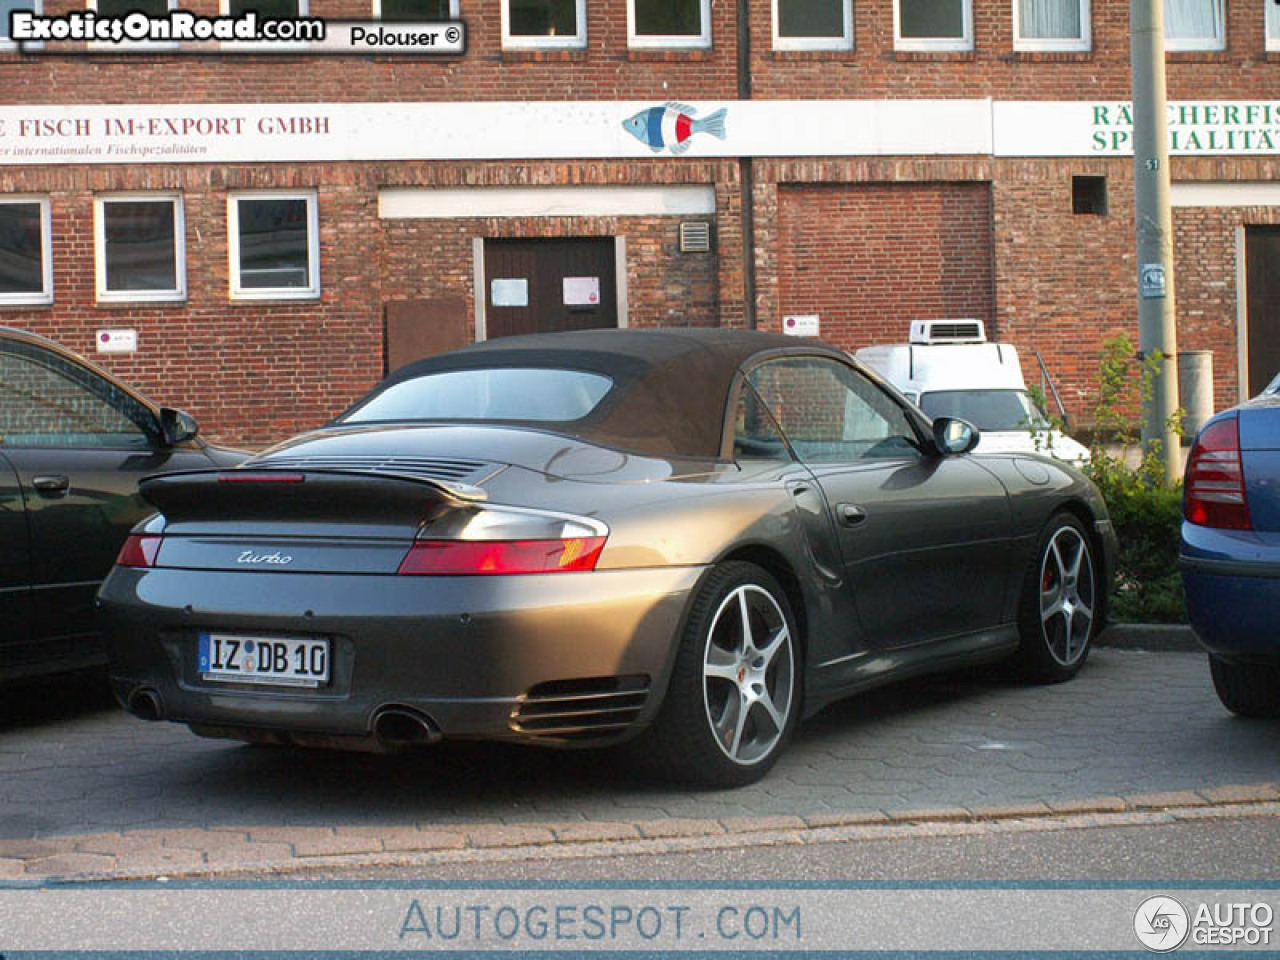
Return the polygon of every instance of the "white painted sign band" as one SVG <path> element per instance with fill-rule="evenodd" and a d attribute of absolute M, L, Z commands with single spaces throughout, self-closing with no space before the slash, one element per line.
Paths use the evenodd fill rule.
<path fill-rule="evenodd" d="M 1133 118 L 1126 102 L 964 100 L 846 100 L 705 102 L 696 104 L 623 101 L 533 102 L 0 106 L 0 165 L 150 163 L 332 162 L 337 161 L 692 158 L 847 156 L 1130 156 Z M 1275 155 L 1280 153 L 1280 101 L 1188 101 L 1169 104 L 1171 152 L 1183 155 Z"/>

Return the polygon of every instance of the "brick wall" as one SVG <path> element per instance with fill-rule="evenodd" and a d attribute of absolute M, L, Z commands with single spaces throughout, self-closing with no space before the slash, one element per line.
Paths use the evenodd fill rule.
<path fill-rule="evenodd" d="M 212 435 L 255 446 L 323 422 L 375 381 L 382 370 L 381 310 L 390 299 L 462 295 L 473 317 L 471 237 L 626 235 L 631 324 L 746 321 L 743 199 L 739 163 L 685 158 L 630 162 L 52 167 L 0 167 L 0 192 L 42 193 L 52 198 L 56 303 L 49 307 L 0 309 L 0 322 L 34 329 L 91 355 L 94 330 L 126 325 L 139 331 L 138 355 L 104 358 L 104 364 L 163 402 L 190 408 Z M 820 313 L 824 336 L 851 348 L 874 338 L 900 339 L 911 316 L 974 315 L 990 320 L 993 333 L 1029 352 L 1044 352 L 1076 415 L 1091 408 L 1101 339 L 1123 329 L 1136 337 L 1130 161 L 907 158 L 755 161 L 753 266 L 759 326 L 776 329 L 784 313 Z M 736 3 L 713 3 L 713 47 L 703 51 L 632 51 L 627 48 L 624 0 L 588 2 L 586 50 L 536 53 L 500 50 L 499 0 L 460 0 L 471 49 L 456 59 L 125 56 L 27 58 L 0 52 L 0 99 L 13 104 L 616 99 L 730 99 L 737 96 Z M 891 0 L 855 1 L 855 51 L 799 54 L 771 50 L 771 0 L 750 0 L 752 81 L 755 97 L 1127 99 L 1128 0 L 1092 1 L 1092 51 L 1078 54 L 1014 54 L 1009 0 L 975 0 L 975 51 L 966 54 L 894 52 Z M 710 256 L 677 254 L 676 217 L 378 222 L 375 202 L 380 186 L 702 182 L 716 190 L 715 251 Z M 231 302 L 227 295 L 226 190 L 286 185 L 319 191 L 322 298 L 314 302 Z M 184 194 L 189 298 L 185 304 L 96 304 L 93 272 L 93 194 L 118 190 L 174 190 Z M 1276 208 L 1177 212 L 1179 322 L 1184 348 L 1214 349 L 1219 401 L 1235 398 L 1235 229 L 1243 223 L 1277 222 Z M 1280 100 L 1280 55 L 1263 50 L 1263 0 L 1227 0 L 1227 51 L 1169 55 L 1170 97 Z M 1175 159 L 1174 179 L 1280 180 L 1280 160 Z M 1107 175 L 1111 209 L 1105 218 L 1070 215 L 1070 174 Z M 369 0 L 310 0 L 315 15 L 363 17 Z M 81 8 L 82 0 L 46 0 L 50 14 Z M 187 0 L 184 7 L 215 14 L 218 0 Z"/>
<path fill-rule="evenodd" d="M 1179 350 L 1214 350 L 1215 403 L 1219 409 L 1242 399 L 1238 368 L 1237 307 L 1237 233 L 1246 225 L 1280 224 L 1280 207 L 1238 207 L 1234 208 L 1181 208 L 1174 211 Z"/>
<path fill-rule="evenodd" d="M 735 2 L 712 3 L 712 48 L 692 51 L 630 50 L 627 45 L 625 0 L 587 2 L 587 48 L 573 51 L 502 51 L 499 0 L 461 0 L 461 13 L 469 28 L 469 50 L 463 58 L 234 56 L 218 57 L 95 54 L 89 58 L 22 58 L 0 52 L 0 87 L 7 103 L 377 102 L 382 101 L 616 99 L 729 99 L 737 96 L 737 31 Z M 1091 50 L 1083 53 L 1014 53 L 1010 0 L 974 0 L 974 51 L 957 53 L 900 52 L 893 49 L 893 0 L 855 0 L 853 52 L 793 52 L 772 50 L 770 0 L 750 0 L 753 95 L 760 98 L 839 97 L 845 98 L 986 97 L 1036 99 L 1128 99 L 1130 88 L 1128 61 L 1128 0 L 1091 0 Z M 1172 98 L 1201 98 L 1207 89 L 1220 98 L 1274 99 L 1280 95 L 1280 54 L 1264 51 L 1263 0 L 1226 0 L 1227 51 L 1169 54 L 1169 93 Z M 311 0 L 313 16 L 367 18 L 371 0 Z M 83 0 L 45 0 L 44 11 L 53 14 L 85 8 Z M 215 16 L 219 0 L 184 0 L 183 8 Z"/>
<path fill-rule="evenodd" d="M 449 220 L 378 220 L 376 195 L 380 186 L 516 185 L 582 183 L 713 183 L 731 218 L 739 215 L 736 163 L 675 164 L 646 161 L 631 164 L 303 164 L 299 165 L 0 169 L 0 192 L 44 193 L 51 197 L 55 302 L 49 306 L 3 308 L 0 322 L 44 334 L 83 354 L 163 404 L 182 407 L 197 416 L 209 437 L 259 447 L 326 422 L 381 378 L 383 369 L 382 305 L 391 300 L 452 296 L 465 299 L 469 334 L 474 336 L 473 237 L 624 236 L 627 242 L 629 320 L 632 326 L 742 323 L 741 232 L 737 223 L 716 224 L 712 254 L 679 254 L 678 224 L 684 217 L 554 218 Z M 228 298 L 227 191 L 250 188 L 316 188 L 320 229 L 321 298 L 316 301 L 233 301 Z M 94 273 L 94 193 L 106 190 L 180 191 L 184 201 L 188 297 L 185 303 L 97 303 Z M 133 355 L 95 355 L 94 331 L 112 326 L 137 329 L 140 349 Z"/>
<path fill-rule="evenodd" d="M 989 185 L 983 183 L 785 184 L 778 187 L 778 314 L 819 314 L 823 339 L 848 350 L 874 343 L 904 341 L 910 321 L 918 319 L 973 317 L 989 323 L 994 314 L 992 272 L 993 268 Z"/>

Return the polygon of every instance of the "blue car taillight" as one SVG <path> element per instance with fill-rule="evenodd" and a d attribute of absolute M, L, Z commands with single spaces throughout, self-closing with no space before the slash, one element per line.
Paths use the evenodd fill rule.
<path fill-rule="evenodd" d="M 1184 517 L 1191 523 L 1212 528 L 1248 530 L 1252 528 L 1243 475 L 1237 418 L 1230 417 L 1211 424 L 1199 434 L 1188 458 L 1184 499 Z"/>

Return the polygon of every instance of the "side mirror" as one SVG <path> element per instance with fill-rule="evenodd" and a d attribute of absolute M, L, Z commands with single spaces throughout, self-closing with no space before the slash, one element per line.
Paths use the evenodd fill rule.
<path fill-rule="evenodd" d="M 160 411 L 160 425 L 163 441 L 168 446 L 174 446 L 192 439 L 197 436 L 199 429 L 197 421 L 187 412 L 173 408 L 163 407 Z"/>
<path fill-rule="evenodd" d="M 934 444 L 939 453 L 945 456 L 966 453 L 972 450 L 978 443 L 980 436 L 978 429 L 965 420 L 941 416 L 933 421 L 933 436 Z"/>

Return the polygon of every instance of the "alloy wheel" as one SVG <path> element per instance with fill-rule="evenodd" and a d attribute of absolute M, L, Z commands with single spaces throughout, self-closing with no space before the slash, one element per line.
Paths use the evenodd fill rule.
<path fill-rule="evenodd" d="M 1072 666 L 1085 653 L 1092 630 L 1096 603 L 1093 567 L 1087 542 L 1082 534 L 1073 526 L 1063 526 L 1054 533 L 1044 551 L 1040 566 L 1040 613 L 1042 634 L 1050 655 L 1062 666 Z"/>
<path fill-rule="evenodd" d="M 731 591 L 718 606 L 707 634 L 703 660 L 703 697 L 707 719 L 718 746 L 732 762 L 746 766 L 766 759 L 785 735 L 796 691 L 794 649 L 790 628 L 780 605 L 768 591 L 756 584 L 744 584 Z"/>

